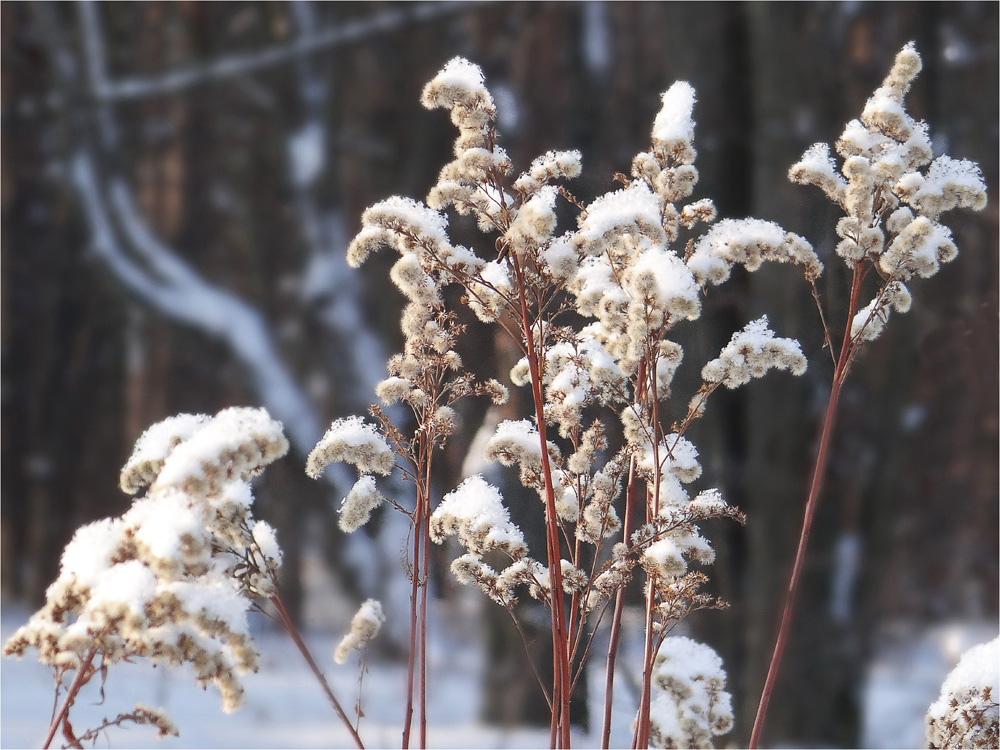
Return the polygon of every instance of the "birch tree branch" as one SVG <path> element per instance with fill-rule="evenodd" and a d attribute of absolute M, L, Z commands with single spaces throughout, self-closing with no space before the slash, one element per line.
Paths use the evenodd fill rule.
<path fill-rule="evenodd" d="M 408 29 L 415 25 L 454 15 L 483 4 L 468 2 L 422 2 L 380 12 L 372 16 L 346 22 L 342 25 L 302 36 L 288 44 L 277 45 L 250 53 L 236 54 L 205 63 L 187 65 L 160 75 L 131 77 L 112 82 L 94 94 L 107 101 L 126 100 L 164 95 L 240 75 L 245 75 L 290 62 L 303 55 L 321 50 L 330 50 L 365 41 L 374 36 Z"/>

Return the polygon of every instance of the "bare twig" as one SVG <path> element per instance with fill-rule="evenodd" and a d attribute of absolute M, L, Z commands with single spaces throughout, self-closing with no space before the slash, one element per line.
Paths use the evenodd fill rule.
<path fill-rule="evenodd" d="M 334 694 L 321 670 L 320 670 L 294 624 L 287 613 L 279 594 L 275 593 L 271 598 L 272 603 L 278 613 L 282 623 L 313 673 L 330 703 L 347 728 L 357 747 L 363 750 L 364 746 L 357 732 Z"/>
<path fill-rule="evenodd" d="M 811 528 L 824 478 L 826 463 L 842 385 L 857 349 L 851 346 L 851 323 L 856 313 L 861 286 L 864 276 L 863 261 L 855 261 L 851 293 L 843 341 L 833 377 L 821 436 L 815 463 L 792 574 L 790 578 L 778 634 L 758 708 L 749 744 L 750 749 L 758 747 L 766 714 L 788 637 Z"/>
<path fill-rule="evenodd" d="M 98 652 L 98 647 L 95 645 L 81 664 L 68 690 L 66 697 L 51 724 L 46 737 L 42 745 L 43 750 L 49 747 L 60 725 L 67 720 L 69 710 L 80 690 L 93 673 L 91 665 Z"/>

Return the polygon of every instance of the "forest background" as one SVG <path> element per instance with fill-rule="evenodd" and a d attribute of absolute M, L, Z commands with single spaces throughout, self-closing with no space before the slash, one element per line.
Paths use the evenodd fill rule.
<path fill-rule="evenodd" d="M 93 5 L 4 2 L 0 8 L 2 56 L 2 309 L 2 599 L 37 604 L 57 571 L 59 551 L 80 524 L 125 511 L 130 499 L 116 491 L 118 471 L 144 427 L 180 411 L 213 413 L 230 404 L 263 405 L 286 424 L 293 454 L 269 470 L 259 487 L 257 516 L 274 522 L 286 554 L 284 594 L 306 626 L 325 626 L 306 592 L 317 555 L 346 603 L 333 623 L 342 627 L 360 599 L 382 595 L 401 550 L 346 543 L 336 524 L 336 507 L 348 488 L 311 482 L 302 471 L 303 457 L 333 418 L 366 411 L 388 354 L 401 348 L 397 317 L 404 301 L 388 282 L 388 252 L 361 271 L 347 269 L 342 256 L 365 207 L 389 195 L 423 196 L 451 155 L 452 126 L 419 106 L 419 90 L 451 56 L 462 55 L 480 65 L 497 100 L 501 138 L 517 169 L 550 148 L 578 148 L 585 173 L 569 187 L 584 200 L 601 193 L 647 144 L 660 93 L 676 80 L 689 80 L 697 91 L 698 197 L 712 196 L 722 217 L 770 219 L 810 240 L 829 269 L 819 283 L 843 290 L 845 266 L 833 257 L 835 212 L 821 192 L 788 183 L 787 170 L 814 141 L 833 142 L 883 78 L 902 44 L 914 40 L 925 66 L 908 98 L 909 112 L 929 122 L 936 150 L 980 163 L 990 191 L 987 211 L 950 215 L 959 257 L 915 294 L 916 303 L 862 356 L 844 391 L 828 481 L 814 529 L 799 614 L 769 717 L 767 741 L 858 746 L 858 687 L 877 640 L 889 630 L 957 619 L 998 619 L 998 3 L 102 3 Z M 724 655 L 739 722 L 734 737 L 748 737 L 793 554 L 830 365 L 810 290 L 792 269 L 772 268 L 751 277 L 741 272 L 707 301 L 702 327 L 715 337 L 683 343 L 692 363 L 714 357 L 733 331 L 765 312 L 780 335 L 799 337 L 811 365 L 804 378 L 767 378 L 735 393 L 721 393 L 695 435 L 709 480 L 748 515 L 748 526 L 708 528 L 720 557 L 709 573 L 731 609 L 692 617 L 694 632 Z M 491 671 L 485 690 L 508 694 L 526 671 L 516 633 L 491 632 L 491 657 L 509 667 Z M 455 487 L 486 406 L 470 402 L 449 448 L 439 495 Z M 465 360 L 504 379 L 515 355 L 471 320 Z M 435 593 L 453 597 L 455 585 L 441 574 Z M 539 703 L 528 685 L 513 710 Z"/>

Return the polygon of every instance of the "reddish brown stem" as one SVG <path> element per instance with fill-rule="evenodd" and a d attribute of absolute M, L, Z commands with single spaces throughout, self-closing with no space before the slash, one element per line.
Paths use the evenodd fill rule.
<path fill-rule="evenodd" d="M 545 494 L 546 540 L 550 577 L 550 599 L 552 622 L 554 684 L 553 689 L 553 712 L 556 744 L 564 748 L 570 747 L 569 707 L 570 703 L 569 686 L 571 682 L 568 645 L 568 636 L 566 631 L 562 583 L 560 545 L 553 481 L 547 446 L 546 425 L 539 353 L 535 345 L 532 323 L 525 295 L 525 278 L 516 256 L 511 256 L 511 262 L 514 269 L 520 298 L 522 331 L 525 339 L 540 446 Z"/>
<path fill-rule="evenodd" d="M 610 739 L 615 669 L 617 654 L 619 645 L 625 594 L 624 585 L 617 592 L 614 612 L 610 632 L 607 663 L 604 711 L 604 719 L 602 732 L 601 749 L 606 750 L 610 745 Z M 626 499 L 623 537 L 627 544 L 632 534 L 632 521 L 636 476 L 636 462 L 634 456 L 630 460 L 628 481 L 626 489 Z"/>
<path fill-rule="evenodd" d="M 77 671 L 73 681 L 70 686 L 66 697 L 53 720 L 50 726 L 45 740 L 42 746 L 43 750 L 49 747 L 60 725 L 67 717 L 70 708 L 80 690 L 90 677 L 90 667 L 99 649 L 95 645 Z"/>
<path fill-rule="evenodd" d="M 419 586 L 421 571 L 420 561 L 421 553 L 421 536 L 423 529 L 423 505 L 418 485 L 418 495 L 415 511 L 413 552 L 414 558 L 411 576 L 409 650 L 407 672 L 407 695 L 401 747 L 405 750 L 409 746 L 414 708 L 414 686 L 415 672 L 418 655 L 417 650 Z"/>
<path fill-rule="evenodd" d="M 652 625 L 654 617 L 655 599 L 655 593 L 652 578 L 648 577 L 647 582 L 644 641 L 644 660 L 639 709 L 635 735 L 632 748 L 648 748 L 650 725 L 651 686 L 652 669 L 654 657 L 653 644 L 653 630 Z"/>
<path fill-rule="evenodd" d="M 333 693 L 325 677 L 317 665 L 294 624 L 290 618 L 277 591 L 271 598 L 272 603 L 275 607 L 283 625 L 304 658 L 320 685 L 329 701 L 347 728 L 357 747 L 363 750 L 364 746 L 357 732 Z"/>
<path fill-rule="evenodd" d="M 851 341 L 851 326 L 857 307 L 861 284 L 864 276 L 862 262 L 855 262 L 851 294 L 845 331 L 834 373 L 820 441 L 808 496 L 796 555 L 787 591 L 779 630 L 757 712 L 748 747 L 754 749 L 758 747 L 766 714 L 788 638 L 809 537 L 824 478 L 826 463 L 842 385 L 856 350 Z"/>
<path fill-rule="evenodd" d="M 429 547 L 430 489 L 429 485 L 430 477 L 430 455 L 427 464 L 427 484 L 424 490 L 423 496 L 424 517 L 425 521 L 422 535 L 423 547 L 423 567 L 425 579 L 422 584 L 421 593 L 420 610 L 420 712 L 419 716 L 420 738 L 420 748 L 427 748 L 427 713 L 426 709 L 427 665 L 427 626 L 428 608 L 427 599 L 428 595 L 429 557 Z"/>
<path fill-rule="evenodd" d="M 647 574 L 646 604 L 644 630 L 644 655 L 640 702 L 636 731 L 633 746 L 637 748 L 644 748 L 648 746 L 650 726 L 651 684 L 653 663 L 655 658 L 655 648 L 653 642 L 653 631 L 656 602 L 656 593 L 653 574 Z M 651 391 L 652 413 L 652 446 L 654 466 L 657 467 L 651 493 L 647 483 L 646 523 L 651 523 L 659 514 L 659 506 L 661 474 L 659 400 L 655 372 L 655 357 L 651 362 L 650 368 L 652 375 L 648 382 L 648 387 Z"/>

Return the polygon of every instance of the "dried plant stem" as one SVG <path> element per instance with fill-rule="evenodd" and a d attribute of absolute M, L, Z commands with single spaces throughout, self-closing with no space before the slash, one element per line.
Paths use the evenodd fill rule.
<path fill-rule="evenodd" d="M 418 656 L 418 645 L 417 641 L 419 616 L 419 588 L 421 572 L 421 538 L 423 531 L 423 504 L 420 498 L 420 487 L 418 479 L 418 497 L 415 511 L 413 549 L 414 560 L 411 575 L 409 646 L 407 673 L 407 693 L 405 713 L 401 746 L 404 750 L 409 747 L 414 707 L 414 689 L 415 675 Z"/>
<path fill-rule="evenodd" d="M 59 727 L 67 716 L 68 712 L 80 690 L 92 674 L 91 667 L 99 649 L 95 646 L 90 651 L 83 663 L 79 667 L 62 704 L 55 716 L 50 726 L 45 740 L 42 746 L 43 750 L 49 747 Z"/>
<path fill-rule="evenodd" d="M 615 669 L 621 629 L 625 595 L 625 587 L 621 586 L 617 591 L 614 611 L 610 630 L 606 674 L 606 680 L 604 704 L 604 718 L 602 732 L 601 749 L 606 750 L 610 747 L 610 740 Z M 634 454 L 630 459 L 628 479 L 626 490 L 626 503 L 624 513 L 624 528 L 623 537 L 626 541 L 630 539 L 633 529 L 632 519 L 636 479 L 636 461 Z"/>
<path fill-rule="evenodd" d="M 524 274 L 515 255 L 511 259 L 515 273 L 519 295 L 522 331 L 528 360 L 537 427 L 540 443 L 542 469 L 545 489 L 545 507 L 547 552 L 550 576 L 550 599 L 552 622 L 553 654 L 553 689 L 552 693 L 553 727 L 552 743 L 554 747 L 570 748 L 570 728 L 569 715 L 571 678 L 568 637 L 566 629 L 562 583 L 559 529 L 556 511 L 553 480 L 547 445 L 545 416 L 539 351 L 535 344 L 533 327 L 526 297 L 526 283 Z"/>
<path fill-rule="evenodd" d="M 653 573 L 647 574 L 644 631 L 644 648 L 643 667 L 639 711 L 633 745 L 634 748 L 644 748 L 648 746 L 650 727 L 651 686 L 653 664 L 656 652 L 654 641 L 654 621 L 656 609 L 656 590 Z M 652 442 L 653 462 L 656 470 L 652 487 L 647 486 L 646 522 L 651 523 L 658 517 L 661 479 L 660 436 L 659 400 L 656 385 L 656 362 L 654 357 L 649 366 L 649 370 L 652 374 L 647 387 L 651 390 L 652 412 Z"/>
<path fill-rule="evenodd" d="M 324 692 L 328 700 L 347 728 L 358 748 L 363 750 L 364 746 L 357 732 L 333 693 L 325 677 L 317 665 L 294 624 L 288 614 L 277 591 L 270 599 L 275 608 L 283 625 L 309 666 Z"/>
<path fill-rule="evenodd" d="M 430 508 L 430 485 L 432 450 L 428 449 L 427 455 L 425 481 L 421 501 L 423 515 L 425 520 L 422 534 L 424 579 L 421 586 L 420 603 L 420 709 L 419 717 L 420 741 L 420 748 L 427 748 L 427 713 L 426 709 L 427 665 L 427 627 L 428 611 L 429 554 L 430 535 L 429 530 Z"/>
<path fill-rule="evenodd" d="M 833 377 L 822 431 L 803 519 L 799 542 L 786 596 L 779 630 L 756 715 L 748 747 L 754 749 L 758 747 L 767 710 L 789 634 L 799 584 L 804 565 L 805 554 L 818 501 L 824 478 L 831 437 L 833 431 L 841 389 L 857 349 L 856 344 L 851 338 L 851 325 L 857 309 L 859 294 L 864 275 L 863 263 L 855 260 L 851 294 L 844 336 Z"/>
<path fill-rule="evenodd" d="M 646 748 L 648 744 L 650 725 L 651 684 L 653 660 L 655 653 L 653 649 L 653 630 L 652 625 L 655 608 L 655 590 L 651 578 L 648 577 L 645 610 L 644 651 L 641 691 L 638 718 L 632 748 Z"/>

